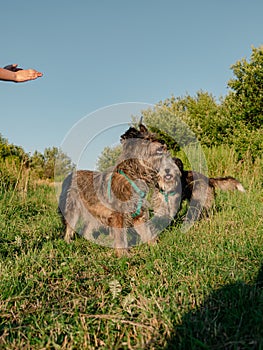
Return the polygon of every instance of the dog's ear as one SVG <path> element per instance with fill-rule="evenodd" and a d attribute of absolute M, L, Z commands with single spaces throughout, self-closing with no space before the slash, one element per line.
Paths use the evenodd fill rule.
<path fill-rule="evenodd" d="M 140 120 L 138 126 L 139 124 L 139 129 L 141 133 L 147 133 L 148 131 L 148 130 L 144 124 L 142 123 L 143 121 L 143 116 L 141 116 Z"/>
<path fill-rule="evenodd" d="M 148 131 L 148 130 L 145 125 L 143 125 L 140 121 L 139 128 L 140 132 L 143 133 L 147 133 Z"/>
<path fill-rule="evenodd" d="M 181 160 L 181 159 L 174 157 L 173 160 L 174 162 L 178 167 L 181 172 L 182 174 L 184 170 L 183 163 Z"/>

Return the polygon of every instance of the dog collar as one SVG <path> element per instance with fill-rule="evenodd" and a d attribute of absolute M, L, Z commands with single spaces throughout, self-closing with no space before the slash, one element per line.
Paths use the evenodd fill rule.
<path fill-rule="evenodd" d="M 177 193 L 175 191 L 167 192 L 164 191 L 160 189 L 160 192 L 163 196 L 164 194 L 165 202 L 168 203 L 168 197 L 171 196 L 175 195 Z"/>

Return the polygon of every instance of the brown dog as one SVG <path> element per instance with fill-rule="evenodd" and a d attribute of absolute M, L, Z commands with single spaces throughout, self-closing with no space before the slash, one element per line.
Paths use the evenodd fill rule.
<path fill-rule="evenodd" d="M 108 230 L 107 240 L 106 244 L 117 248 L 126 249 L 130 244 L 127 233 L 127 228 L 134 228 L 140 236 L 141 242 L 147 242 L 154 239 L 154 234 L 150 227 L 147 223 L 149 218 L 149 206 L 145 198 L 150 188 L 155 188 L 157 181 L 156 175 L 163 157 L 166 153 L 166 145 L 159 141 L 156 135 L 148 131 L 144 125 L 140 124 L 139 130 L 131 127 L 121 136 L 122 152 L 117 164 L 114 168 L 106 172 L 100 172 L 85 170 L 79 170 L 69 176 L 64 180 L 59 202 L 59 208 L 66 226 L 65 240 L 68 242 L 73 238 L 74 232 L 78 231 L 78 226 L 82 226 L 80 232 L 85 238 L 89 239 L 94 238 L 94 231 L 103 230 Z"/>

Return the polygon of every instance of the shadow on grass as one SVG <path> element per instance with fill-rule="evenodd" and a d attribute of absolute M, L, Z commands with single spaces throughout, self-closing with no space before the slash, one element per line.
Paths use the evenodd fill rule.
<path fill-rule="evenodd" d="M 203 306 L 196 310 L 188 312 L 183 319 L 181 325 L 176 327 L 173 334 L 169 340 L 166 350 L 173 349 L 187 349 L 185 350 L 197 349 L 263 349 L 263 266 L 262 264 L 255 282 L 251 285 L 240 283 L 231 284 L 215 291 L 206 299 Z"/>

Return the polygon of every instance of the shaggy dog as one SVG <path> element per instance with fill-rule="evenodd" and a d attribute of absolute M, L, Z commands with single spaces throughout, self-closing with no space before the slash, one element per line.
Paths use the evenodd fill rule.
<path fill-rule="evenodd" d="M 232 190 L 238 190 L 245 193 L 245 190 L 241 183 L 236 179 L 230 176 L 226 177 L 209 178 L 199 172 L 188 170 L 184 170 L 182 161 L 178 158 L 173 158 L 173 162 L 168 159 L 162 162 L 158 174 L 158 181 L 159 191 L 155 190 L 154 199 L 154 210 L 156 215 L 174 217 L 180 208 L 183 200 L 187 200 L 190 204 L 185 219 L 185 223 L 192 223 L 197 220 L 202 216 L 208 215 L 209 211 L 212 207 L 215 197 L 215 189 L 218 188 L 225 191 Z"/>
<path fill-rule="evenodd" d="M 138 129 L 131 127 L 121 136 L 122 152 L 116 166 L 108 171 L 104 172 L 91 171 L 87 170 L 79 170 L 69 176 L 64 180 L 59 202 L 59 208 L 62 215 L 66 228 L 65 239 L 68 243 L 73 237 L 75 232 L 78 231 L 78 226 L 82 226 L 80 232 L 85 238 L 89 239 L 94 238 L 94 231 L 100 229 L 109 231 L 107 238 L 108 240 L 107 245 L 122 249 L 126 249 L 129 245 L 127 233 L 127 228 L 134 228 L 139 235 L 142 242 L 148 242 L 155 238 L 152 228 L 147 223 L 149 219 L 149 205 L 146 199 L 146 195 L 150 189 L 155 187 L 157 182 L 156 175 L 163 157 L 166 157 L 166 146 L 163 142 L 159 141 L 156 135 L 148 131 L 144 125 L 140 124 Z"/>
<path fill-rule="evenodd" d="M 157 182 L 158 186 L 155 190 L 153 196 L 153 207 L 154 215 L 158 217 L 166 218 L 172 220 L 180 208 L 181 204 L 182 192 L 182 185 L 181 181 L 182 175 L 181 171 L 172 158 L 166 157 L 162 159 L 159 170 L 157 174 Z"/>

